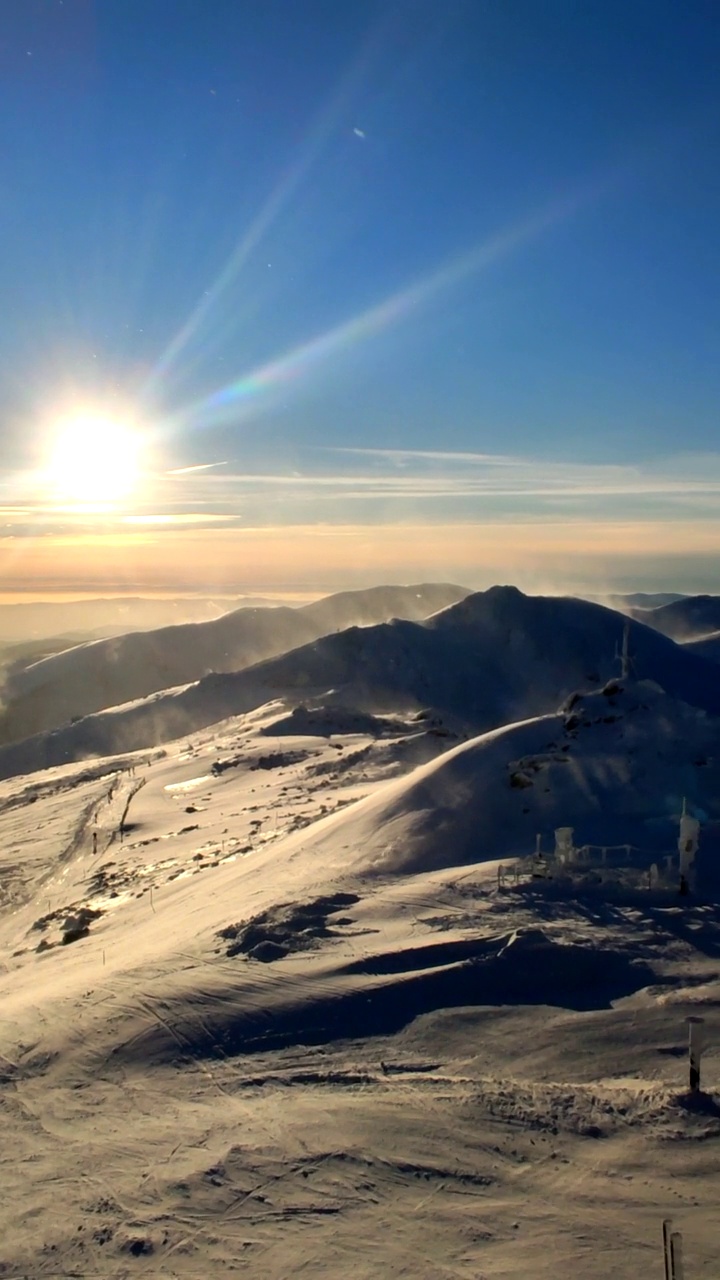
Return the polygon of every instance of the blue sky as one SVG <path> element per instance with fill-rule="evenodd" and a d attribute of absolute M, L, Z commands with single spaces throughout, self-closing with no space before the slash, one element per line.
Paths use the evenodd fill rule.
<path fill-rule="evenodd" d="M 0 329 L 6 533 L 14 538 L 119 531 L 128 520 L 211 528 L 230 548 L 235 530 L 262 526 L 367 528 L 473 526 L 473 555 L 492 541 L 493 571 L 503 569 L 494 524 L 533 545 L 537 525 L 565 526 L 568 548 L 588 547 L 588 524 L 609 526 L 611 546 L 656 548 L 674 574 L 718 551 L 718 460 L 720 220 L 720 21 L 715 3 L 650 0 L 382 0 L 5 0 L 0 13 Z M 70 401 L 137 413 L 145 424 L 154 479 L 134 503 L 102 513 L 54 508 L 35 485 L 49 416 Z M 593 579 L 620 573 L 595 550 Z M 205 463 L 211 471 L 167 475 Z M 622 538 L 627 521 L 644 527 Z"/>

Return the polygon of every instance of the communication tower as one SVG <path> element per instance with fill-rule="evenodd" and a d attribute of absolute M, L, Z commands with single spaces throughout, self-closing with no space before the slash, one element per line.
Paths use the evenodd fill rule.
<path fill-rule="evenodd" d="M 628 620 L 623 627 L 622 645 L 619 651 L 616 646 L 615 658 L 621 662 L 621 678 L 626 679 L 635 674 L 635 659 L 630 650 L 630 623 Z"/>

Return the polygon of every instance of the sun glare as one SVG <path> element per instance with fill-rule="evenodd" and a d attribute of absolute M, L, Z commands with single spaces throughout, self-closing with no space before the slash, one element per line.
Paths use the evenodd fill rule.
<path fill-rule="evenodd" d="M 47 479 L 54 496 L 59 500 L 90 506 L 115 502 L 128 497 L 136 488 L 139 482 L 141 441 L 137 431 L 122 421 L 99 413 L 82 413 L 67 417 L 56 423 L 46 466 Z"/>

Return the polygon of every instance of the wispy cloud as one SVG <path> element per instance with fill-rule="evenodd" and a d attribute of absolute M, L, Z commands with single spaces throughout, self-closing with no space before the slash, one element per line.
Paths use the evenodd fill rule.
<path fill-rule="evenodd" d="M 406 476 L 410 482 L 421 485 L 432 478 L 435 483 L 446 483 L 451 490 L 461 476 L 473 492 L 480 488 L 500 494 L 629 494 L 716 493 L 720 487 L 720 453 L 684 454 L 663 457 L 633 464 L 579 463 L 520 455 L 494 455 L 483 452 L 329 447 L 324 452 L 331 457 L 360 458 L 377 463 L 368 480 L 391 479 Z"/>
<path fill-rule="evenodd" d="M 202 463 L 169 470 L 167 474 L 171 476 L 180 476 L 214 469 L 228 465 L 227 461 Z"/>
<path fill-rule="evenodd" d="M 30 528 L 111 527 L 131 521 L 165 526 L 223 522 L 257 526 L 321 523 L 338 528 L 348 523 L 372 526 L 416 521 L 447 525 L 487 522 L 499 525 L 593 520 L 612 524 L 657 521 L 667 526 L 716 519 L 720 481 L 720 453 L 667 457 L 636 464 L 576 463 L 509 455 L 434 450 L 312 449 L 294 457 L 292 467 L 248 471 L 226 461 L 193 464 L 145 477 L 137 500 L 122 507 L 84 507 L 52 504 L 40 490 L 34 499 L 31 475 L 6 476 L 0 519 L 7 533 L 21 533 Z"/>
<path fill-rule="evenodd" d="M 400 463 L 418 462 L 426 460 L 433 462 L 441 461 L 458 463 L 467 461 L 496 466 L 509 465 L 524 465 L 528 460 L 524 458 L 507 455 L 497 455 L 473 451 L 450 451 L 407 449 L 390 449 L 366 447 L 328 446 L 326 451 L 334 454 L 362 456 L 381 459 L 388 459 Z"/>
<path fill-rule="evenodd" d="M 362 449 L 308 450 L 303 469 L 247 472 L 235 470 L 187 477 L 183 496 L 212 507 L 235 503 L 251 518 L 261 503 L 273 501 L 273 518 L 285 523 L 297 518 L 312 518 L 312 509 L 323 510 L 323 518 L 344 524 L 346 504 L 365 504 L 365 518 L 369 523 L 394 517 L 401 521 L 424 512 L 428 519 L 448 521 L 488 518 L 500 520 L 566 518 L 574 504 L 598 517 L 616 518 L 624 512 L 636 519 L 661 516 L 688 519 L 705 515 L 705 505 L 715 503 L 720 492 L 720 455 L 684 456 L 631 465 L 560 462 L 528 457 L 452 451 Z M 286 515 L 278 516 L 274 505 L 282 499 Z"/>

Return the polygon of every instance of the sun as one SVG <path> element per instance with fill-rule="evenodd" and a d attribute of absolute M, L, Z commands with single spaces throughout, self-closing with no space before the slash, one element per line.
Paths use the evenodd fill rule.
<path fill-rule="evenodd" d="M 91 506 L 113 503 L 129 497 L 137 487 L 140 479 L 141 437 L 136 428 L 121 420 L 101 413 L 83 412 L 69 415 L 56 423 L 53 431 L 45 471 L 49 486 L 56 500 Z"/>

